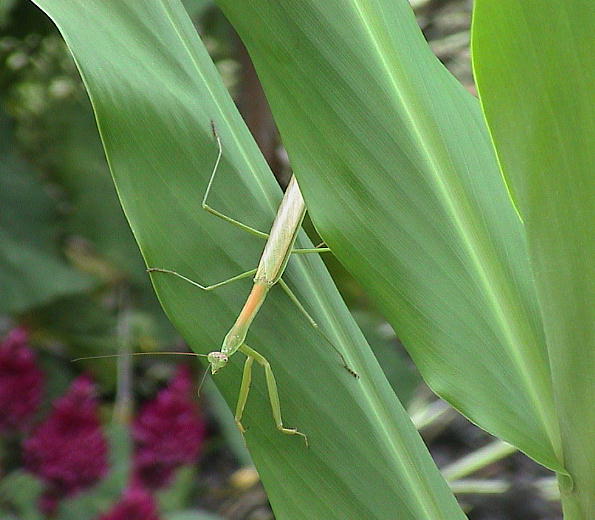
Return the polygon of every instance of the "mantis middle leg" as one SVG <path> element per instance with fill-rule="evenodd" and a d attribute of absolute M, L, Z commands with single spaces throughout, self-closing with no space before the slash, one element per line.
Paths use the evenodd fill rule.
<path fill-rule="evenodd" d="M 156 272 L 174 275 L 175 276 L 205 291 L 210 291 L 242 279 L 248 278 L 256 273 L 256 268 L 245 272 L 223 281 L 210 285 L 206 286 L 199 283 L 175 271 L 167 269 L 161 268 L 148 268 L 146 271 L 150 273 L 152 272 Z"/>

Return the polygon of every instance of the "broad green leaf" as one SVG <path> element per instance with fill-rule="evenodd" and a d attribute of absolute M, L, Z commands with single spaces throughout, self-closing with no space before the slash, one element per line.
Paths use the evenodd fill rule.
<path fill-rule="evenodd" d="M 483 107 L 503 172 L 526 229 L 532 268 L 536 283 L 550 358 L 562 437 L 564 462 L 574 481 L 574 493 L 562 494 L 565 511 L 569 516 L 575 507 L 582 512 L 576 518 L 595 518 L 595 408 L 592 403 L 595 392 L 595 232 L 595 37 L 595 4 L 589 0 L 571 0 L 564 2 L 547 2 L 502 0 L 497 2 L 478 0 L 475 10 L 473 38 L 474 66 Z"/>
<path fill-rule="evenodd" d="M 261 79 L 316 228 L 339 259 L 368 292 L 395 329 L 431 388 L 481 427 L 511 443 L 546 466 L 560 470 L 558 425 L 555 418 L 549 365 L 528 262 L 522 226 L 509 199 L 494 156 L 478 103 L 446 70 L 430 52 L 406 0 L 302 0 L 252 0 L 248 2 L 218 1 L 246 44 Z"/>
<path fill-rule="evenodd" d="M 402 348 L 397 344 L 391 329 L 389 337 L 382 333 L 381 328 L 389 328 L 384 321 L 380 321 L 379 317 L 369 312 L 361 311 L 352 313 L 358 325 L 364 334 L 388 381 L 403 405 L 408 409 L 411 402 L 422 381 L 418 372 Z"/>
<path fill-rule="evenodd" d="M 88 0 L 40 0 L 36 1 L 58 25 L 76 59 L 92 101 L 108 159 L 123 207 L 148 266 L 171 268 L 202 282 L 213 283 L 254 267 L 263 243 L 200 210 L 200 202 L 217 153 L 209 121 L 214 120 L 223 141 L 224 158 L 210 204 L 260 229 L 269 228 L 281 193 L 230 99 L 179 1 L 147 0 L 143 2 Z M 310 449 L 298 438 L 281 435 L 273 425 L 262 374 L 257 370 L 244 420 L 246 440 L 278 518 L 447 519 L 464 517 L 342 302 L 320 260 L 311 256 L 291 260 L 286 279 L 323 328 L 342 348 L 361 377 L 358 381 L 342 367 L 336 355 L 282 293 L 274 288 L 249 334 L 249 343 L 269 358 L 277 379 L 285 422 L 308 433 Z M 176 278 L 160 275 L 153 278 L 161 302 L 174 324 L 197 352 L 217 350 L 248 292 L 249 280 L 206 294 Z M 229 404 L 236 402 L 243 361 L 236 355 L 228 367 L 214 378 Z M 302 235 L 299 244 L 309 244 Z"/>
<path fill-rule="evenodd" d="M 44 168 L 52 172 L 52 181 L 59 184 L 64 191 L 70 207 L 63 224 L 67 234 L 82 238 L 91 245 L 87 253 L 72 248 L 71 256 L 80 264 L 99 273 L 108 283 L 123 280 L 127 281 L 129 306 L 139 313 L 146 313 L 156 330 L 151 336 L 161 343 L 171 342 L 174 331 L 155 298 L 151 284 L 144 270 L 144 264 L 119 202 L 97 131 L 91 105 L 87 99 L 74 99 L 57 103 L 45 114 L 40 122 L 45 128 L 42 146 L 48 153 L 38 159 Z M 97 336 L 99 331 L 109 330 L 111 334 L 104 337 L 115 347 L 115 327 L 100 327 L 77 317 L 75 313 L 52 317 L 63 327 L 59 332 L 68 333 L 78 329 L 78 335 Z M 112 319 L 113 309 L 95 305 L 93 311 L 87 314 L 96 322 L 102 317 L 107 321 Z M 91 304 L 78 301 L 64 301 L 63 305 L 81 305 L 88 308 Z M 72 338 L 75 344 L 90 346 L 88 341 L 78 342 L 78 338 Z M 79 355 L 93 355 L 99 352 L 90 351 Z M 53 325 L 54 330 L 61 328 Z"/>
<path fill-rule="evenodd" d="M 94 284 L 90 277 L 79 272 L 67 264 L 58 247 L 58 229 L 56 225 L 57 216 L 54 211 L 53 202 L 40 182 L 38 173 L 15 153 L 7 119 L 0 112 L 0 295 L 0 312 L 19 313 L 63 296 L 83 292 Z"/>
<path fill-rule="evenodd" d="M 144 275 L 143 263 L 119 203 L 103 152 L 90 104 L 87 100 L 63 101 L 50 109 L 42 122 L 48 128 L 44 135 L 43 144 L 48 151 L 42 159 L 43 163 L 52 173 L 52 180 L 60 185 L 64 190 L 71 208 L 65 222 L 69 233 L 82 237 L 90 242 L 99 261 L 110 264 L 106 267 L 115 271 L 114 278 L 122 274 L 137 286 L 149 286 Z"/>
<path fill-rule="evenodd" d="M 214 417 L 218 425 L 219 430 L 228 448 L 234 455 L 240 465 L 245 466 L 254 466 L 242 435 L 235 423 L 234 416 L 227 404 L 218 388 L 213 384 L 212 380 L 206 380 L 201 392 L 206 398 L 209 410 Z"/>

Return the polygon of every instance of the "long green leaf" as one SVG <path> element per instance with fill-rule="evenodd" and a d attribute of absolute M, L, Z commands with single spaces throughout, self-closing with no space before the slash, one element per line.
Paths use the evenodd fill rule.
<path fill-rule="evenodd" d="M 551 364 L 563 444 L 564 462 L 574 481 L 574 490 L 570 490 L 572 483 L 562 480 L 562 498 L 568 518 L 595 518 L 595 350 L 595 173 L 595 36 L 595 4 L 590 0 L 571 0 L 560 2 L 501 0 L 497 2 L 478 0 L 475 9 L 473 38 L 474 66 L 482 103 L 503 171 L 526 228 L 531 262 L 537 286 Z"/>
<path fill-rule="evenodd" d="M 246 44 L 263 84 L 316 227 L 339 259 L 363 285 L 392 324 L 431 387 L 480 426 L 510 442 L 548 467 L 562 470 L 548 359 L 531 279 L 522 226 L 510 202 L 494 156 L 477 101 L 443 68 L 430 52 L 406 0 L 252 0 L 248 2 L 218 0 Z"/>
<path fill-rule="evenodd" d="M 263 243 L 200 210 L 200 201 L 217 152 L 209 124 L 214 119 L 223 142 L 224 158 L 210 204 L 262 230 L 269 226 L 282 194 L 232 103 L 180 3 L 172 0 L 118 1 L 37 0 L 60 28 L 74 55 L 92 100 L 108 159 L 124 209 L 148 266 L 171 268 L 202 282 L 213 283 L 254 267 Z M 269 358 L 279 385 L 285 422 L 309 435 L 310 449 L 299 439 L 281 435 L 273 426 L 263 378 L 258 372 L 245 415 L 246 439 L 278 518 L 351 519 L 460 519 L 463 515 L 349 315 L 319 258 L 310 257 L 291 260 L 286 279 L 326 332 L 340 345 L 361 377 L 358 381 L 344 370 L 336 356 L 281 292 L 273 290 L 250 332 L 249 343 Z M 248 292 L 249 281 L 206 294 L 175 278 L 157 274 L 154 281 L 161 302 L 174 324 L 198 353 L 216 350 Z M 241 376 L 241 361 L 238 355 L 215 379 L 229 404 L 235 403 Z M 298 243 L 308 245 L 304 235 Z"/>

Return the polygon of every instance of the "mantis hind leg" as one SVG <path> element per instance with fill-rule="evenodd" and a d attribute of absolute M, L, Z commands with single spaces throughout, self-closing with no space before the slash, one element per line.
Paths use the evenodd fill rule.
<path fill-rule="evenodd" d="M 303 437 L 306 446 L 308 446 L 308 440 L 306 435 L 295 428 L 288 428 L 283 425 L 279 398 L 277 386 L 271 366 L 267 359 L 244 343 L 239 350 L 243 352 L 247 357 L 245 365 L 235 417 L 236 423 L 242 432 L 245 430 L 241 424 L 241 419 L 248 395 L 251 381 L 251 371 L 254 360 L 264 368 L 268 392 L 273 416 L 277 429 L 281 432 L 288 435 L 297 435 Z"/>
<path fill-rule="evenodd" d="M 314 320 L 299 300 L 295 294 L 283 279 L 279 279 L 278 283 L 306 318 L 314 329 L 318 331 L 340 358 L 344 368 L 355 378 L 359 378 L 359 374 L 349 366 L 346 359 L 340 350 L 335 345 L 332 341 Z"/>
<path fill-rule="evenodd" d="M 211 121 L 212 130 L 218 146 L 218 153 L 201 205 L 202 209 L 223 220 L 251 234 L 264 239 L 268 239 L 269 235 L 243 223 L 213 208 L 206 203 L 211 190 L 222 156 L 222 147 L 221 140 L 217 132 L 213 121 Z"/>

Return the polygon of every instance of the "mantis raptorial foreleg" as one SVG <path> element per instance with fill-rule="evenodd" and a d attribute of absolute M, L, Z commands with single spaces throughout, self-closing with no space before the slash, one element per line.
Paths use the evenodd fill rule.
<path fill-rule="evenodd" d="M 238 428 L 242 433 L 245 433 L 245 429 L 241 423 L 241 420 L 247 400 L 250 388 L 252 376 L 252 366 L 255 359 L 251 356 L 247 356 L 244 366 L 242 379 L 236 407 L 235 417 L 235 421 Z"/>
<path fill-rule="evenodd" d="M 278 283 L 291 300 L 305 317 L 314 329 L 324 338 L 337 354 L 341 358 L 344 368 L 357 378 L 357 374 L 349 366 L 343 355 L 308 312 L 295 294 L 283 279 L 279 279 Z M 148 268 L 147 272 L 159 272 L 173 275 L 205 291 L 211 291 L 236 281 L 250 277 L 256 273 L 256 269 L 249 270 L 236 276 L 218 283 L 207 286 L 201 284 L 177 272 L 168 269 L 156 268 Z M 315 252 L 313 249 L 306 252 Z M 293 252 L 300 251 L 295 249 Z"/>
<path fill-rule="evenodd" d="M 307 447 L 308 445 L 308 440 L 306 435 L 295 428 L 288 428 L 283 425 L 281 413 L 280 403 L 276 381 L 270 364 L 265 357 L 244 343 L 238 349 L 248 357 L 244 367 L 243 377 L 239 395 L 235 418 L 236 423 L 243 433 L 245 430 L 241 423 L 242 414 L 246 403 L 250 387 L 252 366 L 254 360 L 264 368 L 268 392 L 273 416 L 277 429 L 284 434 L 293 435 L 298 435 L 304 438 Z"/>

